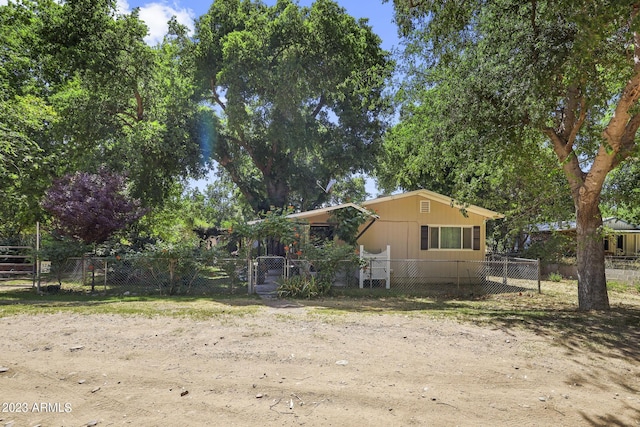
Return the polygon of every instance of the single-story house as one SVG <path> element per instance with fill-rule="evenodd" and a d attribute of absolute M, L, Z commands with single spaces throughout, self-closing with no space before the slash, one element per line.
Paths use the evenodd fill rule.
<path fill-rule="evenodd" d="M 402 279 L 430 278 L 439 282 L 455 282 L 463 274 L 468 282 L 472 276 L 481 275 L 469 271 L 469 266 L 461 274 L 459 262 L 484 261 L 486 250 L 486 221 L 503 218 L 502 214 L 474 205 L 460 205 L 451 198 L 428 190 L 421 189 L 414 191 L 377 198 L 363 202 L 359 206 L 351 203 L 292 214 L 288 218 L 306 220 L 309 224 L 311 234 L 332 237 L 331 211 L 351 207 L 368 213 L 369 219 L 360 227 L 357 243 L 361 246 L 363 254 L 376 254 L 385 253 L 385 257 L 391 261 L 391 281 Z"/>
<path fill-rule="evenodd" d="M 605 255 L 608 256 L 635 257 L 640 255 L 640 227 L 614 217 L 603 218 L 604 238 L 603 240 Z M 559 232 L 571 236 L 575 239 L 576 225 L 575 221 L 569 221 L 558 224 L 544 224 L 537 226 L 537 230 L 534 234 L 542 238 L 547 234 L 554 232 Z"/>
<path fill-rule="evenodd" d="M 603 219 L 603 225 L 605 229 L 604 247 L 606 255 L 617 256 L 637 256 L 640 252 L 640 228 L 627 222 L 613 217 Z"/>

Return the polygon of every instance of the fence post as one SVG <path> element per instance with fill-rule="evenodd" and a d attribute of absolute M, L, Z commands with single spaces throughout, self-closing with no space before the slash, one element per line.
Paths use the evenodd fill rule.
<path fill-rule="evenodd" d="M 36 264 L 37 284 L 37 291 L 39 295 L 41 291 L 41 264 L 40 241 L 40 223 L 38 220 L 37 224 L 36 230 L 37 228 L 36 237 Z"/>
<path fill-rule="evenodd" d="M 372 275 L 373 267 L 373 259 L 370 259 L 369 262 L 369 287 L 372 288 L 373 288 L 372 278 L 373 274 Z"/>
<path fill-rule="evenodd" d="M 256 272 L 257 260 L 254 264 L 254 262 L 250 257 L 248 260 L 248 294 L 250 295 L 254 293 L 254 286 L 257 279 L 256 274 Z"/>
<path fill-rule="evenodd" d="M 508 264 L 508 257 L 505 256 L 504 260 L 503 271 L 503 285 L 507 286 L 507 282 Z"/>
<path fill-rule="evenodd" d="M 252 281 L 252 261 L 250 257 L 249 256 L 246 262 L 247 262 L 247 287 L 248 295 L 252 294 L 251 293 Z"/>
<path fill-rule="evenodd" d="M 108 263 L 106 258 L 104 261 L 104 290 L 106 294 L 107 288 L 107 279 Z"/>
<path fill-rule="evenodd" d="M 360 257 L 359 270 L 359 288 L 361 289 L 363 288 L 365 271 L 364 270 L 365 266 L 363 265 L 362 260 L 364 256 L 364 246 L 360 244 L 359 259 Z"/>
<path fill-rule="evenodd" d="M 538 258 L 537 261 L 537 275 L 538 289 L 538 293 L 541 294 L 541 267 L 540 258 Z"/>
<path fill-rule="evenodd" d="M 86 269 L 85 260 L 86 256 L 87 255 L 83 254 L 81 259 L 82 277 L 82 286 L 84 286 L 86 282 Z"/>

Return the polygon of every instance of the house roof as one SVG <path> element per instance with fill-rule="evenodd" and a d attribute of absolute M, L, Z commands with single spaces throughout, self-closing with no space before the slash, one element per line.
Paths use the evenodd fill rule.
<path fill-rule="evenodd" d="M 419 189 L 414 191 L 382 197 L 365 201 L 361 204 L 366 207 L 380 203 L 408 197 L 418 196 L 454 207 L 458 207 L 467 211 L 484 217 L 488 219 L 500 219 L 506 217 L 503 214 L 487 209 L 474 205 L 462 205 L 450 197 L 431 191 L 423 189 Z"/>
<path fill-rule="evenodd" d="M 380 218 L 376 214 L 356 204 L 352 203 L 346 203 L 342 204 L 313 210 L 295 213 L 287 215 L 287 218 L 296 219 L 303 219 L 315 216 L 319 214 L 326 213 L 336 210 L 351 207 L 374 218 Z"/>
<path fill-rule="evenodd" d="M 623 233 L 640 233 L 640 228 L 623 220 L 613 217 L 603 218 L 603 226 L 615 231 Z M 576 221 L 562 221 L 558 223 L 548 223 L 536 225 L 536 231 L 542 232 L 557 231 L 576 231 Z"/>
<path fill-rule="evenodd" d="M 352 207 L 373 217 L 378 218 L 376 214 L 366 209 L 368 206 L 408 197 L 418 196 L 454 207 L 458 207 L 467 211 L 484 217 L 488 219 L 500 219 L 506 217 L 503 214 L 474 205 L 469 205 L 465 206 L 456 202 L 451 198 L 435 192 L 423 189 L 372 199 L 363 202 L 359 205 L 352 203 L 347 203 L 313 210 L 290 214 L 286 218 L 306 218 L 315 216 L 322 213 L 327 213 L 334 210 L 348 207 Z"/>
<path fill-rule="evenodd" d="M 632 224 L 620 219 L 613 217 L 603 218 L 603 225 L 617 231 L 638 231 L 639 228 Z"/>
<path fill-rule="evenodd" d="M 373 218 L 377 219 L 380 217 L 372 212 L 356 204 L 352 203 L 343 204 L 301 212 L 293 213 L 286 216 L 286 218 L 293 219 L 305 219 L 316 216 L 320 214 L 327 213 L 332 211 L 349 207 L 356 209 L 361 212 L 366 214 Z M 258 223 L 263 221 L 263 219 L 259 219 L 257 220 L 253 220 L 248 222 L 250 225 Z"/>
<path fill-rule="evenodd" d="M 419 190 L 372 199 L 363 202 L 359 205 L 354 203 L 346 203 L 338 205 L 290 214 L 285 217 L 292 219 L 305 219 L 336 210 L 350 207 L 366 214 L 378 220 L 379 216 L 367 209 L 368 206 L 389 201 L 407 197 L 418 196 L 454 207 L 456 207 L 489 219 L 500 219 L 505 217 L 503 214 L 474 205 L 462 205 L 456 202 L 451 198 L 429 190 L 420 189 Z M 255 220 L 248 223 L 253 224 L 263 220 Z"/>

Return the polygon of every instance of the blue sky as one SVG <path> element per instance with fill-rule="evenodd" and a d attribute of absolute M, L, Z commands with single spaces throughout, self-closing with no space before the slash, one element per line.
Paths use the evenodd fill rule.
<path fill-rule="evenodd" d="M 184 0 L 164 1 L 158 0 L 154 1 L 142 0 L 118 0 L 119 10 L 127 12 L 136 7 L 140 7 L 140 17 L 149 25 L 150 33 L 146 41 L 152 44 L 162 39 L 167 29 L 167 22 L 171 16 L 176 16 L 179 21 L 193 29 L 193 20 L 199 17 L 207 12 L 213 0 Z M 383 4 L 381 0 L 338 0 L 338 2 L 348 13 L 356 18 L 367 18 L 374 31 L 382 40 L 382 47 L 388 51 L 398 44 L 397 28 L 393 21 L 393 8 L 392 1 Z M 299 4 L 303 6 L 309 6 L 314 2 L 310 0 L 299 0 Z M 275 4 L 275 0 L 262 0 L 267 4 Z"/>

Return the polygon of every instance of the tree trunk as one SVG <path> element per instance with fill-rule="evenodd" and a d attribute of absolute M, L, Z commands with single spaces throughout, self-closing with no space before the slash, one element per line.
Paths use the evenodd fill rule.
<path fill-rule="evenodd" d="M 602 231 L 602 216 L 597 201 L 585 204 L 577 209 L 577 259 L 578 281 L 578 301 L 580 310 L 609 310 L 609 302 L 606 285 L 603 236 Z"/>
<path fill-rule="evenodd" d="M 282 180 L 275 178 L 265 178 L 265 184 L 267 195 L 268 201 L 270 205 L 279 208 L 284 208 L 288 202 L 289 193 L 290 191 L 287 184 Z"/>

